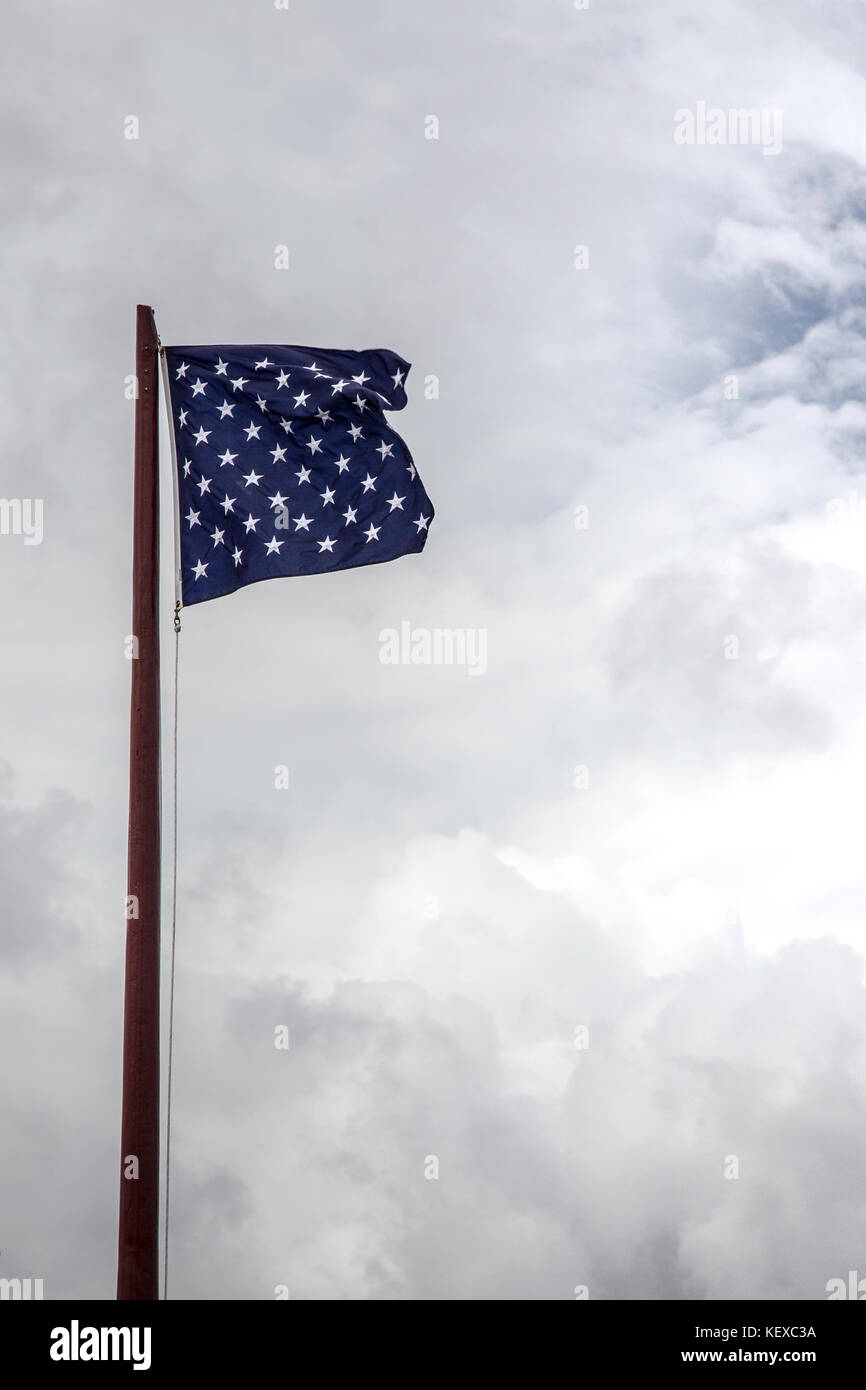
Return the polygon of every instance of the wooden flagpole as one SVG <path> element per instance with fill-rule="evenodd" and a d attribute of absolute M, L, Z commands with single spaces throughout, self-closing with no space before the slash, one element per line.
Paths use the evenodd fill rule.
<path fill-rule="evenodd" d="M 159 1234 L 159 1090 L 161 788 L 160 767 L 160 696 L 158 602 L 159 579 L 158 399 L 158 340 L 152 308 L 137 306 L 136 362 L 137 392 L 135 411 L 132 632 L 134 639 L 131 686 L 128 871 L 123 1052 L 123 1077 L 117 1295 L 118 1300 L 158 1300 Z"/>

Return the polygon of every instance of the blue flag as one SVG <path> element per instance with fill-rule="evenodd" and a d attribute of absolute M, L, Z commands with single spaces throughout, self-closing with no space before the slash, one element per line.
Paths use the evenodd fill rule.
<path fill-rule="evenodd" d="M 295 346 L 228 346 L 165 347 L 178 477 L 181 582 L 184 606 L 227 594 L 247 584 L 272 577 L 305 575 L 382 562 L 423 549 L 434 513 L 405 443 L 386 421 L 384 411 L 401 409 L 407 403 L 404 385 L 410 364 L 387 350 L 334 351 Z"/>

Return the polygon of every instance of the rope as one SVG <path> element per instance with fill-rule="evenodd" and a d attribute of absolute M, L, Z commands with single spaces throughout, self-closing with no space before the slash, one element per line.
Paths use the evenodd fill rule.
<path fill-rule="evenodd" d="M 174 621 L 175 643 L 173 706 L 172 836 L 172 879 L 169 1019 L 166 1136 L 166 1176 L 165 1181 L 166 1195 L 164 1225 L 163 1299 L 168 1300 L 168 1288 L 171 1116 L 173 1042 L 174 1011 L 177 882 L 178 792 L 178 685 L 180 622 L 180 601 L 175 604 Z"/>

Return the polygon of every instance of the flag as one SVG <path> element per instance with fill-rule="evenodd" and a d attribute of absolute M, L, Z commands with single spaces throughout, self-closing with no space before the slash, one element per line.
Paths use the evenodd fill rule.
<path fill-rule="evenodd" d="M 165 347 L 177 471 L 182 599 L 185 606 L 230 593 L 247 584 L 274 577 L 314 574 L 386 561 L 423 549 L 434 513 L 406 445 L 385 419 L 385 411 L 402 409 L 407 400 L 404 384 L 411 365 L 387 350 L 342 351 L 293 346 L 222 346 Z"/>

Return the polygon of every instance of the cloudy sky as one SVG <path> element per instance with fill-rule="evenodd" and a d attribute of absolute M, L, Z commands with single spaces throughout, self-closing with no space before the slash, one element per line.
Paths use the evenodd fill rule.
<path fill-rule="evenodd" d="M 135 303 L 152 303 L 165 343 L 296 343 L 393 349 L 413 363 L 407 409 L 395 416 L 438 512 L 425 552 L 388 565 L 254 586 L 186 613 L 180 652 L 180 826 L 170 1296 L 184 1298 L 375 1300 L 591 1299 L 823 1298 L 828 1279 L 866 1268 L 864 914 L 866 506 L 863 337 L 866 332 L 866 21 L 841 0 L 642 4 L 628 0 L 457 3 L 181 0 L 18 3 L 4 22 L 2 496 L 45 501 L 42 544 L 2 534 L 0 854 L 0 1276 L 43 1277 L 46 1297 L 112 1298 L 115 1277 L 128 732 L 132 412 L 123 381 L 133 369 Z M 487 667 L 383 665 L 380 632 L 403 624 L 486 633 Z M 701 142 L 698 110 L 756 108 L 781 141 Z M 165 530 L 165 714 L 171 694 L 171 539 Z M 674 139 L 681 111 L 695 113 L 694 143 Z M 165 516 L 172 486 L 163 431 Z"/>

